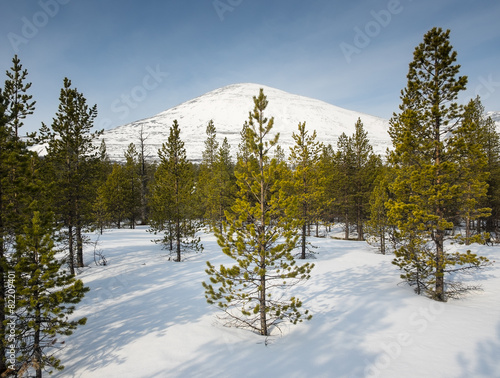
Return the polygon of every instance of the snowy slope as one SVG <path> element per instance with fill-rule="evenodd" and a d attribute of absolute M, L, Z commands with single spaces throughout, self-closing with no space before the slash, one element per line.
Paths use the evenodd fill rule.
<path fill-rule="evenodd" d="M 93 264 L 90 250 L 85 257 L 89 266 L 78 276 L 92 289 L 78 306 L 75 316 L 88 316 L 87 323 L 66 340 L 66 348 L 58 353 L 67 369 L 53 376 L 82 378 L 221 377 L 376 377 L 399 378 L 428 377 L 439 378 L 500 377 L 500 268 L 497 264 L 482 274 L 469 278 L 482 284 L 484 290 L 459 300 L 440 303 L 415 295 L 411 289 L 399 283 L 399 271 L 391 263 L 392 256 L 382 256 L 364 242 L 335 240 L 328 238 L 312 239 L 319 252 L 310 280 L 305 284 L 291 289 L 313 313 L 312 321 L 293 326 L 286 326 L 267 339 L 248 331 L 224 327 L 218 320 L 219 310 L 206 303 L 201 282 L 207 280 L 205 260 L 209 260 L 215 265 L 231 263 L 221 252 L 213 235 L 201 234 L 206 252 L 193 255 L 183 263 L 170 262 L 159 246 L 149 242 L 152 237 L 143 227 L 135 230 L 111 230 L 101 237 L 100 247 L 109 262 L 108 266 L 98 267 Z M 499 261 L 500 248 L 474 245 L 471 250 Z"/>
<path fill-rule="evenodd" d="M 489 117 L 490 117 L 495 121 L 497 128 L 497 130 L 500 130 L 500 111 L 488 111 L 490 112 L 486 112 L 486 116 Z"/>
<path fill-rule="evenodd" d="M 188 159 L 199 160 L 204 148 L 206 126 L 211 119 L 214 121 L 220 142 L 226 136 L 233 150 L 233 157 L 240 141 L 240 132 L 244 123 L 248 118 L 248 114 L 253 108 L 253 96 L 259 95 L 259 89 L 263 88 L 269 102 L 266 112 L 269 117 L 273 116 L 275 120 L 274 133 L 280 132 L 280 144 L 286 150 L 293 144 L 292 133 L 297 130 L 298 123 L 306 121 L 307 129 L 317 131 L 319 141 L 336 146 L 337 138 L 343 132 L 350 136 L 354 131 L 354 123 L 360 117 L 376 152 L 383 154 L 390 143 L 387 120 L 340 108 L 318 100 L 292 94 L 266 86 L 246 83 L 227 86 L 210 92 L 146 119 L 105 131 L 103 137 L 107 144 L 108 152 L 113 159 L 120 159 L 129 144 L 138 142 L 139 132 L 142 127 L 146 136 L 150 157 L 156 157 L 158 150 L 168 137 L 169 128 L 176 118 L 181 128 L 181 137 L 185 143 Z"/>

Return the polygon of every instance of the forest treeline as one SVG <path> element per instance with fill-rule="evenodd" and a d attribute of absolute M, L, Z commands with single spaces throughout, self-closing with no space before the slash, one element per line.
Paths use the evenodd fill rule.
<path fill-rule="evenodd" d="M 494 122 L 486 116 L 479 97 L 462 106 L 457 103 L 458 94 L 466 88 L 467 78 L 459 75 L 459 66 L 449 40 L 449 32 L 434 27 L 415 50 L 414 60 L 410 63 L 407 86 L 402 90 L 400 110 L 391 117 L 389 131 L 394 147 L 383 156 L 375 155 L 361 118 L 353 126 L 355 131 L 327 145 L 317 142 L 315 128 L 304 120 L 293 133 L 294 145 L 287 151 L 279 147 L 279 135 L 270 136 L 274 119 L 265 113 L 267 100 L 263 90 L 249 101 L 249 118 L 241 126 L 241 142 L 234 157 L 226 140 L 217 137 L 217 125 L 208 119 L 202 160 L 198 165 L 189 160 L 181 136 L 182 125 L 174 120 L 167 139 L 158 151 L 147 150 L 148 129 L 142 129 L 126 149 L 123 162 L 109 160 L 104 140 L 99 146 L 102 131 L 93 130 L 97 111 L 66 77 L 60 90 L 59 106 L 50 126 L 43 124 L 38 132 L 21 137 L 23 123 L 35 110 L 27 75 L 16 55 L 0 94 L 0 334 L 0 373 L 22 374 L 26 369 L 34 369 L 40 378 L 43 370 L 63 367 L 51 350 L 57 349 L 59 335 L 68 335 L 86 319 L 68 320 L 87 289 L 75 276 L 85 264 L 84 251 L 87 231 L 103 232 L 106 228 L 148 225 L 154 239 L 171 252 L 172 260 L 181 262 L 184 252 L 203 249 L 196 233 L 204 226 L 215 232 L 224 253 L 238 261 L 240 269 L 218 269 L 208 263 L 210 282 L 204 284 L 208 302 L 218 304 L 235 320 L 267 336 L 269 328 L 285 317 L 294 323 L 310 316 L 299 311 L 301 302 L 294 297 L 279 305 L 266 298 L 266 279 L 277 277 L 293 284 L 309 277 L 313 265 L 306 261 L 296 266 L 295 259 L 309 259 L 315 255 L 310 236 L 322 236 L 335 224 L 342 224 L 344 239 L 367 240 L 382 252 L 394 254 L 394 264 L 401 268 L 401 276 L 420 293 L 441 301 L 472 289 L 446 279 L 447 275 L 488 264 L 487 260 L 473 254 L 448 251 L 444 242 L 450 238 L 464 244 L 489 242 L 498 239 L 500 215 L 500 141 Z M 225 293 L 238 283 L 254 282 L 254 294 Z M 228 309 L 236 302 L 242 309 L 243 319 Z M 42 143 L 46 150 L 40 155 L 31 147 Z M 260 298 L 248 308 L 249 297 Z M 250 270 L 250 259 L 257 267 Z"/>

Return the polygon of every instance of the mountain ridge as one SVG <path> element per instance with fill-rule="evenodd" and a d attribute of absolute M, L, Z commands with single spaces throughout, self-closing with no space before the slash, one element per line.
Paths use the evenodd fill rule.
<path fill-rule="evenodd" d="M 176 118 L 181 129 L 181 138 L 184 142 L 188 159 L 200 162 L 206 138 L 205 130 L 209 121 L 213 120 L 216 128 L 219 144 L 226 136 L 231 147 L 231 154 L 235 157 L 242 127 L 253 107 L 253 96 L 257 96 L 262 87 L 269 103 L 265 112 L 266 116 L 275 118 L 272 134 L 280 133 L 280 144 L 286 152 L 293 143 L 292 133 L 297 131 L 298 122 L 306 122 L 306 129 L 310 131 L 316 130 L 318 141 L 335 146 L 338 138 L 344 131 L 349 137 L 354 131 L 354 124 L 360 117 L 376 153 L 383 153 L 390 144 L 388 132 L 388 121 L 382 118 L 341 108 L 316 99 L 290 93 L 264 85 L 251 83 L 240 83 L 218 88 L 152 116 L 105 131 L 99 141 L 105 139 L 109 156 L 113 160 L 123 160 L 123 154 L 130 143 L 138 144 L 141 127 L 146 138 L 145 144 L 148 149 L 149 158 L 156 158 L 158 149 L 167 141 L 170 126 Z"/>

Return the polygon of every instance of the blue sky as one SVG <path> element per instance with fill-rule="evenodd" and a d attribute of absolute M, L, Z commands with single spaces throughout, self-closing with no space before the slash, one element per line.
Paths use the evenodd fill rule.
<path fill-rule="evenodd" d="M 468 91 L 462 95 L 462 101 L 479 94 L 487 111 L 500 109 L 500 2 L 492 0 L 374 0 L 370 1 L 294 0 L 280 1 L 242 0 L 124 0 L 120 1 L 74 0 L 5 0 L 0 3 L 0 72 L 6 72 L 16 51 L 24 67 L 28 69 L 34 98 L 37 102 L 35 115 L 26 120 L 25 131 L 37 130 L 42 122 L 50 124 L 57 109 L 59 93 L 64 77 L 68 77 L 92 105 L 97 103 L 99 114 L 95 125 L 100 128 L 110 128 L 153 115 L 211 90 L 234 83 L 252 82 L 319 99 L 338 106 L 386 118 L 398 109 L 400 90 L 406 86 L 406 76 L 413 51 L 427 31 L 435 26 L 451 30 L 451 43 L 457 51 L 462 74 L 469 77 Z"/>

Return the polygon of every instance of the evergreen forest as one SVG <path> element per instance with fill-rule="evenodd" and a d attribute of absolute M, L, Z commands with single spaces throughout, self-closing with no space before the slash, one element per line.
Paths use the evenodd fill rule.
<path fill-rule="evenodd" d="M 311 319 L 300 298 L 283 296 L 281 289 L 305 282 L 314 273 L 315 249 L 313 237 L 325 237 L 333 225 L 342 225 L 344 240 L 367 241 L 381 254 L 391 254 L 403 280 L 417 293 L 443 303 L 475 289 L 457 279 L 457 275 L 488 266 L 493 263 L 471 252 L 458 253 L 452 245 L 491 244 L 500 242 L 500 140 L 494 121 L 486 116 L 479 96 L 461 104 L 458 97 L 467 87 L 467 76 L 461 76 L 457 53 L 450 43 L 450 31 L 435 27 L 424 35 L 409 64 L 406 88 L 402 88 L 399 108 L 395 110 L 388 129 L 393 145 L 383 157 L 374 153 L 361 118 L 356 121 L 351 135 L 343 134 L 328 145 L 318 142 L 314 127 L 304 119 L 293 132 L 294 145 L 288 151 L 281 148 L 279 134 L 273 134 L 274 117 L 266 111 L 268 101 L 263 90 L 248 99 L 248 119 L 236 126 L 242 135 L 234 157 L 227 140 L 217 135 L 217 124 L 207 118 L 202 162 L 191 162 L 181 137 L 182 119 L 169 125 L 169 137 L 153 155 L 147 148 L 148 130 L 142 129 L 124 152 L 122 161 L 111 161 L 94 123 L 99 110 L 66 77 L 62 81 L 58 105 L 51 123 L 41 125 L 38 132 L 23 136 L 23 125 L 36 110 L 36 101 L 31 94 L 28 70 L 15 55 L 0 92 L 0 340 L 0 376 L 21 376 L 30 370 L 40 378 L 44 372 L 64 369 L 56 353 L 63 346 L 61 340 L 85 325 L 86 319 L 71 316 L 88 290 L 78 276 L 91 256 L 96 265 L 107 265 L 105 254 L 96 252 L 86 234 L 101 233 L 110 228 L 132 228 L 147 224 L 152 240 L 162 245 L 173 264 L 189 264 L 184 257 L 204 250 L 197 232 L 204 230 L 214 233 L 223 253 L 235 261 L 233 266 L 218 266 L 207 261 L 207 278 L 203 285 L 207 302 L 220 308 L 228 324 L 249 329 L 266 337 L 272 328 L 285 321 L 293 324 Z M 44 145 L 44 152 L 37 153 L 36 145 Z"/>

